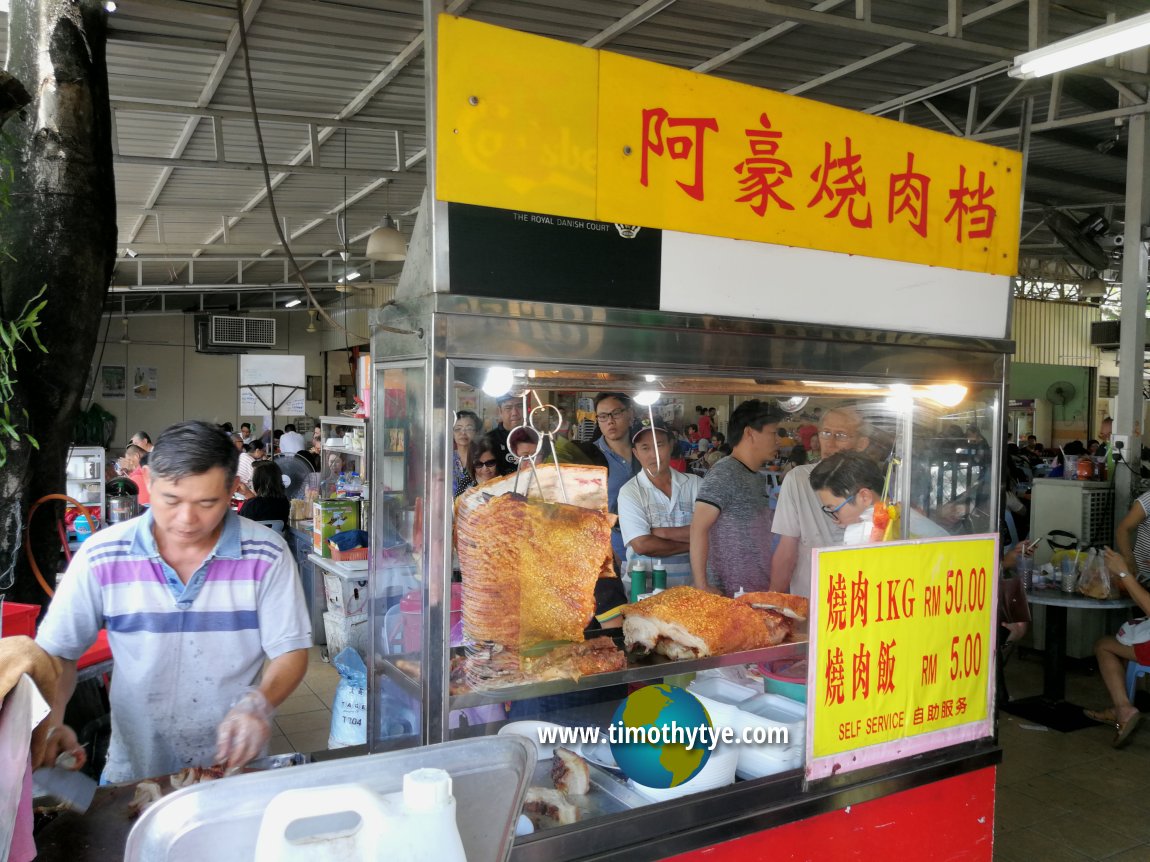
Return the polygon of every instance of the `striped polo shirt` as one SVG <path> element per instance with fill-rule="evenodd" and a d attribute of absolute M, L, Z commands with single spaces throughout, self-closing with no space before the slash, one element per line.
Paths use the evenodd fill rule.
<path fill-rule="evenodd" d="M 312 645 L 311 629 L 295 563 L 283 538 L 259 524 L 228 511 L 217 544 L 185 586 L 160 555 L 153 534 L 154 519 L 151 512 L 101 531 L 86 541 L 71 562 L 36 639 L 49 654 L 77 660 L 94 641 L 100 628 L 106 628 L 115 666 L 111 695 L 112 737 L 104 779 L 111 782 L 135 780 L 213 763 L 216 727 L 244 689 L 257 683 L 264 660 Z"/>

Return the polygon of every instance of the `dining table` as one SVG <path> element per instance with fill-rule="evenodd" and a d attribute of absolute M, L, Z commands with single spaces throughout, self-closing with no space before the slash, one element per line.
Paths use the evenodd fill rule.
<path fill-rule="evenodd" d="M 1043 688 L 1040 695 L 1013 700 L 1001 704 L 1001 709 L 1011 714 L 1063 732 L 1072 731 L 1095 725 L 1093 721 L 1085 717 L 1082 706 L 1069 702 L 1065 698 L 1067 615 L 1070 608 L 1092 612 L 1134 607 L 1134 601 L 1125 596 L 1105 599 L 1097 599 L 1074 592 L 1070 593 L 1052 588 L 1034 588 L 1025 592 L 1029 605 L 1040 605 L 1046 608 L 1044 633 Z"/>

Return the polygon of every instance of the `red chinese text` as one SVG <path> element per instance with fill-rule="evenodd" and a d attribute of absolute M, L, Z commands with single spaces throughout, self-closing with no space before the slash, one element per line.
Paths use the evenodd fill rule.
<path fill-rule="evenodd" d="M 827 630 L 845 629 L 847 625 L 847 598 L 845 578 L 840 574 L 830 576 L 827 594 Z"/>
<path fill-rule="evenodd" d="M 851 598 L 850 623 L 852 628 L 857 622 L 865 626 L 868 618 L 868 599 L 869 581 L 860 570 L 851 585 Z"/>
<path fill-rule="evenodd" d="M 834 205 L 824 214 L 824 218 L 837 218 L 845 205 L 850 223 L 855 227 L 868 228 L 872 227 L 871 205 L 865 202 L 865 215 L 860 215 L 856 210 L 856 203 L 861 210 L 866 194 L 866 184 L 861 165 L 862 155 L 851 152 L 852 142 L 850 137 L 846 137 L 843 157 L 832 159 L 832 148 L 830 142 L 824 142 L 824 162 L 811 173 L 811 179 L 819 184 L 814 196 L 807 205 L 810 209 L 825 199 L 834 200 Z"/>
<path fill-rule="evenodd" d="M 878 678 L 876 689 L 878 693 L 891 693 L 895 690 L 894 675 L 896 660 L 893 650 L 896 645 L 896 640 L 880 642 L 878 662 Z"/>
<path fill-rule="evenodd" d="M 865 699 L 869 696 L 870 684 L 870 666 L 871 654 L 870 650 L 866 649 L 865 644 L 860 644 L 858 651 L 853 657 L 852 674 L 852 700 L 857 699 L 861 695 Z"/>
<path fill-rule="evenodd" d="M 950 190 L 949 195 L 953 202 L 950 210 L 944 220 L 948 223 L 954 221 L 956 230 L 956 240 L 960 243 L 966 239 L 987 238 L 992 235 L 997 209 L 986 201 L 995 194 L 993 186 L 987 186 L 985 172 L 979 170 L 977 183 L 972 189 L 966 186 L 966 167 L 960 164 L 958 186 Z"/>
<path fill-rule="evenodd" d="M 904 173 L 890 175 L 888 211 L 888 222 L 893 223 L 896 215 L 907 211 L 907 223 L 924 239 L 927 235 L 928 198 L 930 179 L 927 175 L 914 171 L 914 153 L 907 153 L 907 167 Z"/>
<path fill-rule="evenodd" d="M 744 193 L 735 202 L 750 203 L 750 207 L 758 216 L 763 216 L 770 202 L 774 201 L 782 210 L 793 210 L 794 206 L 780 196 L 777 188 L 793 175 L 790 164 L 777 156 L 782 132 L 772 129 L 768 114 L 762 113 L 759 119 L 762 129 L 749 128 L 744 130 L 748 140 L 751 155 L 735 166 L 734 170 L 743 176 L 739 183 Z"/>
<path fill-rule="evenodd" d="M 844 685 L 845 679 L 844 657 L 841 648 L 837 648 L 832 652 L 828 650 L 826 670 L 825 674 L 826 686 L 825 705 L 842 704 L 845 699 Z"/>
<path fill-rule="evenodd" d="M 718 122 L 713 118 L 672 118 L 664 108 L 653 108 L 643 110 L 643 135 L 641 169 L 641 184 L 648 186 L 649 155 L 660 157 L 665 153 L 675 160 L 693 159 L 693 183 L 676 182 L 684 191 L 698 202 L 704 199 L 703 167 L 704 163 L 704 135 L 707 130 L 718 132 Z M 690 130 L 688 134 L 664 136 L 664 127 L 671 129 L 683 128 Z"/>

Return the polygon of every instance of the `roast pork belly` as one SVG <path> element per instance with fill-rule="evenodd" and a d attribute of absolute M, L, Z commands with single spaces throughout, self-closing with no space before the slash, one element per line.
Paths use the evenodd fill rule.
<path fill-rule="evenodd" d="M 772 645 L 767 630 L 755 612 L 747 605 L 721 596 L 684 586 L 672 588 L 622 609 L 625 644 L 629 650 L 637 648 L 662 654 L 673 660 L 690 659 L 753 649 Z"/>

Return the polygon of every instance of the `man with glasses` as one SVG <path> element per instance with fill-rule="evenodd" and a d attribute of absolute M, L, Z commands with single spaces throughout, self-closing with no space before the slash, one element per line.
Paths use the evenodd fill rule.
<path fill-rule="evenodd" d="M 810 474 L 816 465 L 797 466 L 788 473 L 782 486 L 774 518 L 773 531 L 779 537 L 771 565 L 771 590 L 809 596 L 811 572 L 810 552 L 813 548 L 842 544 L 844 527 L 824 513 L 821 502 L 810 484 Z M 826 459 L 842 451 L 865 451 L 870 443 L 862 418 L 854 408 L 840 407 L 825 412 L 821 418 L 818 436 L 821 458 Z"/>
<path fill-rule="evenodd" d="M 594 404 L 597 423 L 601 436 L 591 444 L 591 456 L 598 462 L 600 456 L 608 469 L 608 489 L 609 511 L 618 515 L 618 498 L 621 488 L 641 470 L 641 466 L 634 456 L 629 431 L 634 418 L 631 400 L 626 394 L 614 392 L 605 392 L 597 395 Z M 621 562 L 625 559 L 626 550 L 618 523 L 612 533 L 612 546 L 617 560 Z"/>
<path fill-rule="evenodd" d="M 772 516 L 766 478 L 757 471 L 777 454 L 777 428 L 785 415 L 776 408 L 760 400 L 744 401 L 730 416 L 729 429 L 732 454 L 718 461 L 706 474 L 699 489 L 691 523 L 689 549 L 693 584 L 696 588 L 731 596 L 740 589 L 749 592 L 767 590 L 771 580 Z"/>

